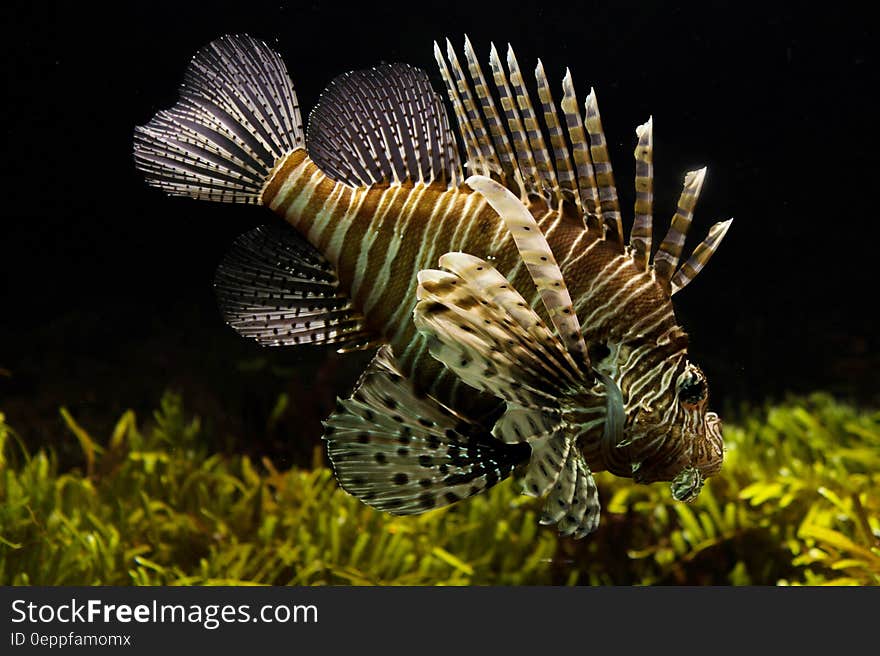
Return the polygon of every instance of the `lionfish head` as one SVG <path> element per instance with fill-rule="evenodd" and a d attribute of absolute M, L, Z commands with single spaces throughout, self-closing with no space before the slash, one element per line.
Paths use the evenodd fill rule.
<path fill-rule="evenodd" d="M 708 411 L 708 385 L 705 374 L 695 364 L 685 361 L 675 368 L 681 369 L 667 393 L 648 410 L 638 406 L 631 425 L 632 437 L 633 480 L 640 482 L 671 481 L 672 496 L 679 501 L 692 501 L 697 497 L 706 478 L 720 470 L 723 458 L 722 421 L 716 413 Z"/>

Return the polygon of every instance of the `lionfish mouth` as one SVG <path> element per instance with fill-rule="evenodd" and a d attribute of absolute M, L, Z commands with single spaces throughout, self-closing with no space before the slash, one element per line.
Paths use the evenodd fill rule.
<path fill-rule="evenodd" d="M 691 459 L 691 464 L 683 468 L 673 479 L 670 486 L 672 495 L 677 501 L 690 502 L 697 498 L 704 484 L 707 477 L 718 472 L 722 466 L 723 456 L 722 422 L 718 415 L 712 411 L 705 414 L 705 432 L 700 436 L 695 436 L 694 440 L 695 444 Z"/>

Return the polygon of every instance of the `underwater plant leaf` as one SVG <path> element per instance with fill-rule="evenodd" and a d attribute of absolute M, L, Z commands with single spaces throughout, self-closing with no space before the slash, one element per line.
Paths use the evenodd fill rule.
<path fill-rule="evenodd" d="M 92 476 L 85 467 L 62 470 L 51 450 L 29 454 L 5 421 L 0 421 L 0 444 L 4 458 L 0 476 L 0 584 L 209 585 L 221 584 L 388 585 L 660 584 L 880 585 L 880 448 L 880 413 L 856 410 L 822 395 L 794 399 L 724 428 L 729 450 L 723 471 L 710 479 L 700 498 L 687 506 L 671 500 L 665 484 L 640 485 L 604 472 L 595 477 L 608 509 L 607 520 L 591 538 L 578 544 L 537 526 L 538 500 L 518 495 L 515 484 L 503 483 L 466 503 L 413 518 L 397 518 L 373 511 L 340 490 L 328 468 L 279 470 L 269 459 L 209 452 L 210 437 L 197 419 L 187 414 L 179 397 L 168 394 L 150 422 L 143 424 L 133 414 L 124 413 L 103 445 L 86 428 L 77 425 L 94 443 Z"/>
<path fill-rule="evenodd" d="M 435 547 L 432 551 L 433 555 L 442 560 L 461 572 L 469 576 L 473 575 L 474 571 L 472 567 L 440 547 Z"/>
<path fill-rule="evenodd" d="M 76 437 L 79 442 L 86 460 L 87 470 L 89 476 L 93 475 L 96 455 L 103 452 L 103 448 L 93 440 L 91 436 L 78 424 L 66 408 L 62 407 L 60 413 L 65 423 L 71 431 Z"/>

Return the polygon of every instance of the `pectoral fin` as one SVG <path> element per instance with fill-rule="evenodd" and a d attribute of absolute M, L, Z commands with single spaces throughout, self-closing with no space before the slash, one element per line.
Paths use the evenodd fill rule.
<path fill-rule="evenodd" d="M 307 344 L 335 344 L 341 352 L 374 346 L 377 338 L 365 326 L 362 315 L 354 309 L 350 300 L 340 289 L 335 270 L 329 262 L 291 227 L 281 224 L 267 224 L 240 236 L 219 265 L 215 277 L 215 289 L 221 310 L 228 324 L 242 336 L 253 339 L 264 346 L 277 346 Z"/>
<path fill-rule="evenodd" d="M 445 406 L 432 397 L 418 394 L 409 380 L 400 371 L 388 346 L 381 348 L 363 376 L 351 398 L 340 401 L 338 408 L 325 423 L 325 439 L 337 478 L 344 489 L 364 502 L 380 510 L 399 515 L 415 514 L 450 504 L 481 492 L 509 476 L 514 467 L 528 459 L 529 449 L 523 444 L 509 445 L 496 440 L 483 428 Z"/>

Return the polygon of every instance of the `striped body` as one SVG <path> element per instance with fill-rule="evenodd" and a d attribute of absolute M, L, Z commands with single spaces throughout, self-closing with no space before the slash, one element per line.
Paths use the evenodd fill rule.
<path fill-rule="evenodd" d="M 407 183 L 351 189 L 326 177 L 302 150 L 296 150 L 278 165 L 263 194 L 263 203 L 283 217 L 330 261 L 336 270 L 342 287 L 365 317 L 369 327 L 392 348 L 402 372 L 413 380 L 415 385 L 450 406 L 477 417 L 490 413 L 499 405 L 496 397 L 473 392 L 429 354 L 425 341 L 412 322 L 418 271 L 436 266 L 438 257 L 446 252 L 465 251 L 490 262 L 519 290 L 535 289 L 511 236 L 498 215 L 481 196 L 464 186 L 458 189 Z M 528 206 L 556 254 L 573 297 L 587 343 L 606 343 L 611 355 L 603 365 L 623 391 L 626 408 L 650 403 L 667 392 L 676 366 L 668 368 L 670 356 L 683 360 L 687 340 L 676 324 L 670 300 L 649 272 L 638 270 L 629 254 L 624 254 L 586 229 L 577 215 L 549 207 L 543 200 L 535 199 Z M 597 422 L 581 441 L 592 444 L 590 466 L 597 470 L 609 468 L 616 473 L 630 475 L 633 452 L 602 453 L 597 445 L 602 423 Z M 536 311 L 543 313 L 537 290 L 524 296 Z M 663 335 L 674 336 L 666 350 L 657 346 Z M 598 390 L 594 404 L 602 405 L 602 393 Z"/>
<path fill-rule="evenodd" d="M 670 298 L 698 275 L 728 230 L 730 221 L 715 224 L 683 265 L 679 263 L 706 169 L 688 173 L 667 235 L 653 248 L 653 121 L 637 128 L 635 209 L 628 244 L 595 92 L 590 90 L 581 109 L 570 73 L 566 71 L 559 105 L 540 61 L 535 69 L 536 103 L 511 47 L 503 58 L 492 45 L 486 72 L 466 39 L 463 61 L 450 43 L 433 49 L 458 125 L 454 132 L 442 100 L 423 71 L 401 63 L 341 74 L 328 85 L 310 116 L 306 134 L 292 82 L 278 53 L 248 36 L 226 36 L 204 47 L 189 65 L 178 103 L 135 130 L 135 159 L 149 183 L 169 193 L 213 201 L 252 203 L 269 207 L 289 225 L 266 224 L 238 238 L 218 268 L 214 283 L 221 309 L 231 328 L 265 346 L 333 344 L 341 351 L 380 347 L 349 398 L 341 400 L 325 423 L 325 442 L 340 485 L 366 503 L 389 513 L 414 514 L 477 494 L 518 470 L 525 494 L 545 498 L 540 521 L 578 538 L 598 527 L 600 502 L 592 471 L 605 470 L 641 481 L 670 480 L 674 499 L 692 500 L 723 459 L 720 419 L 709 411 L 706 377 L 687 357 L 687 336 L 676 322 Z"/>

